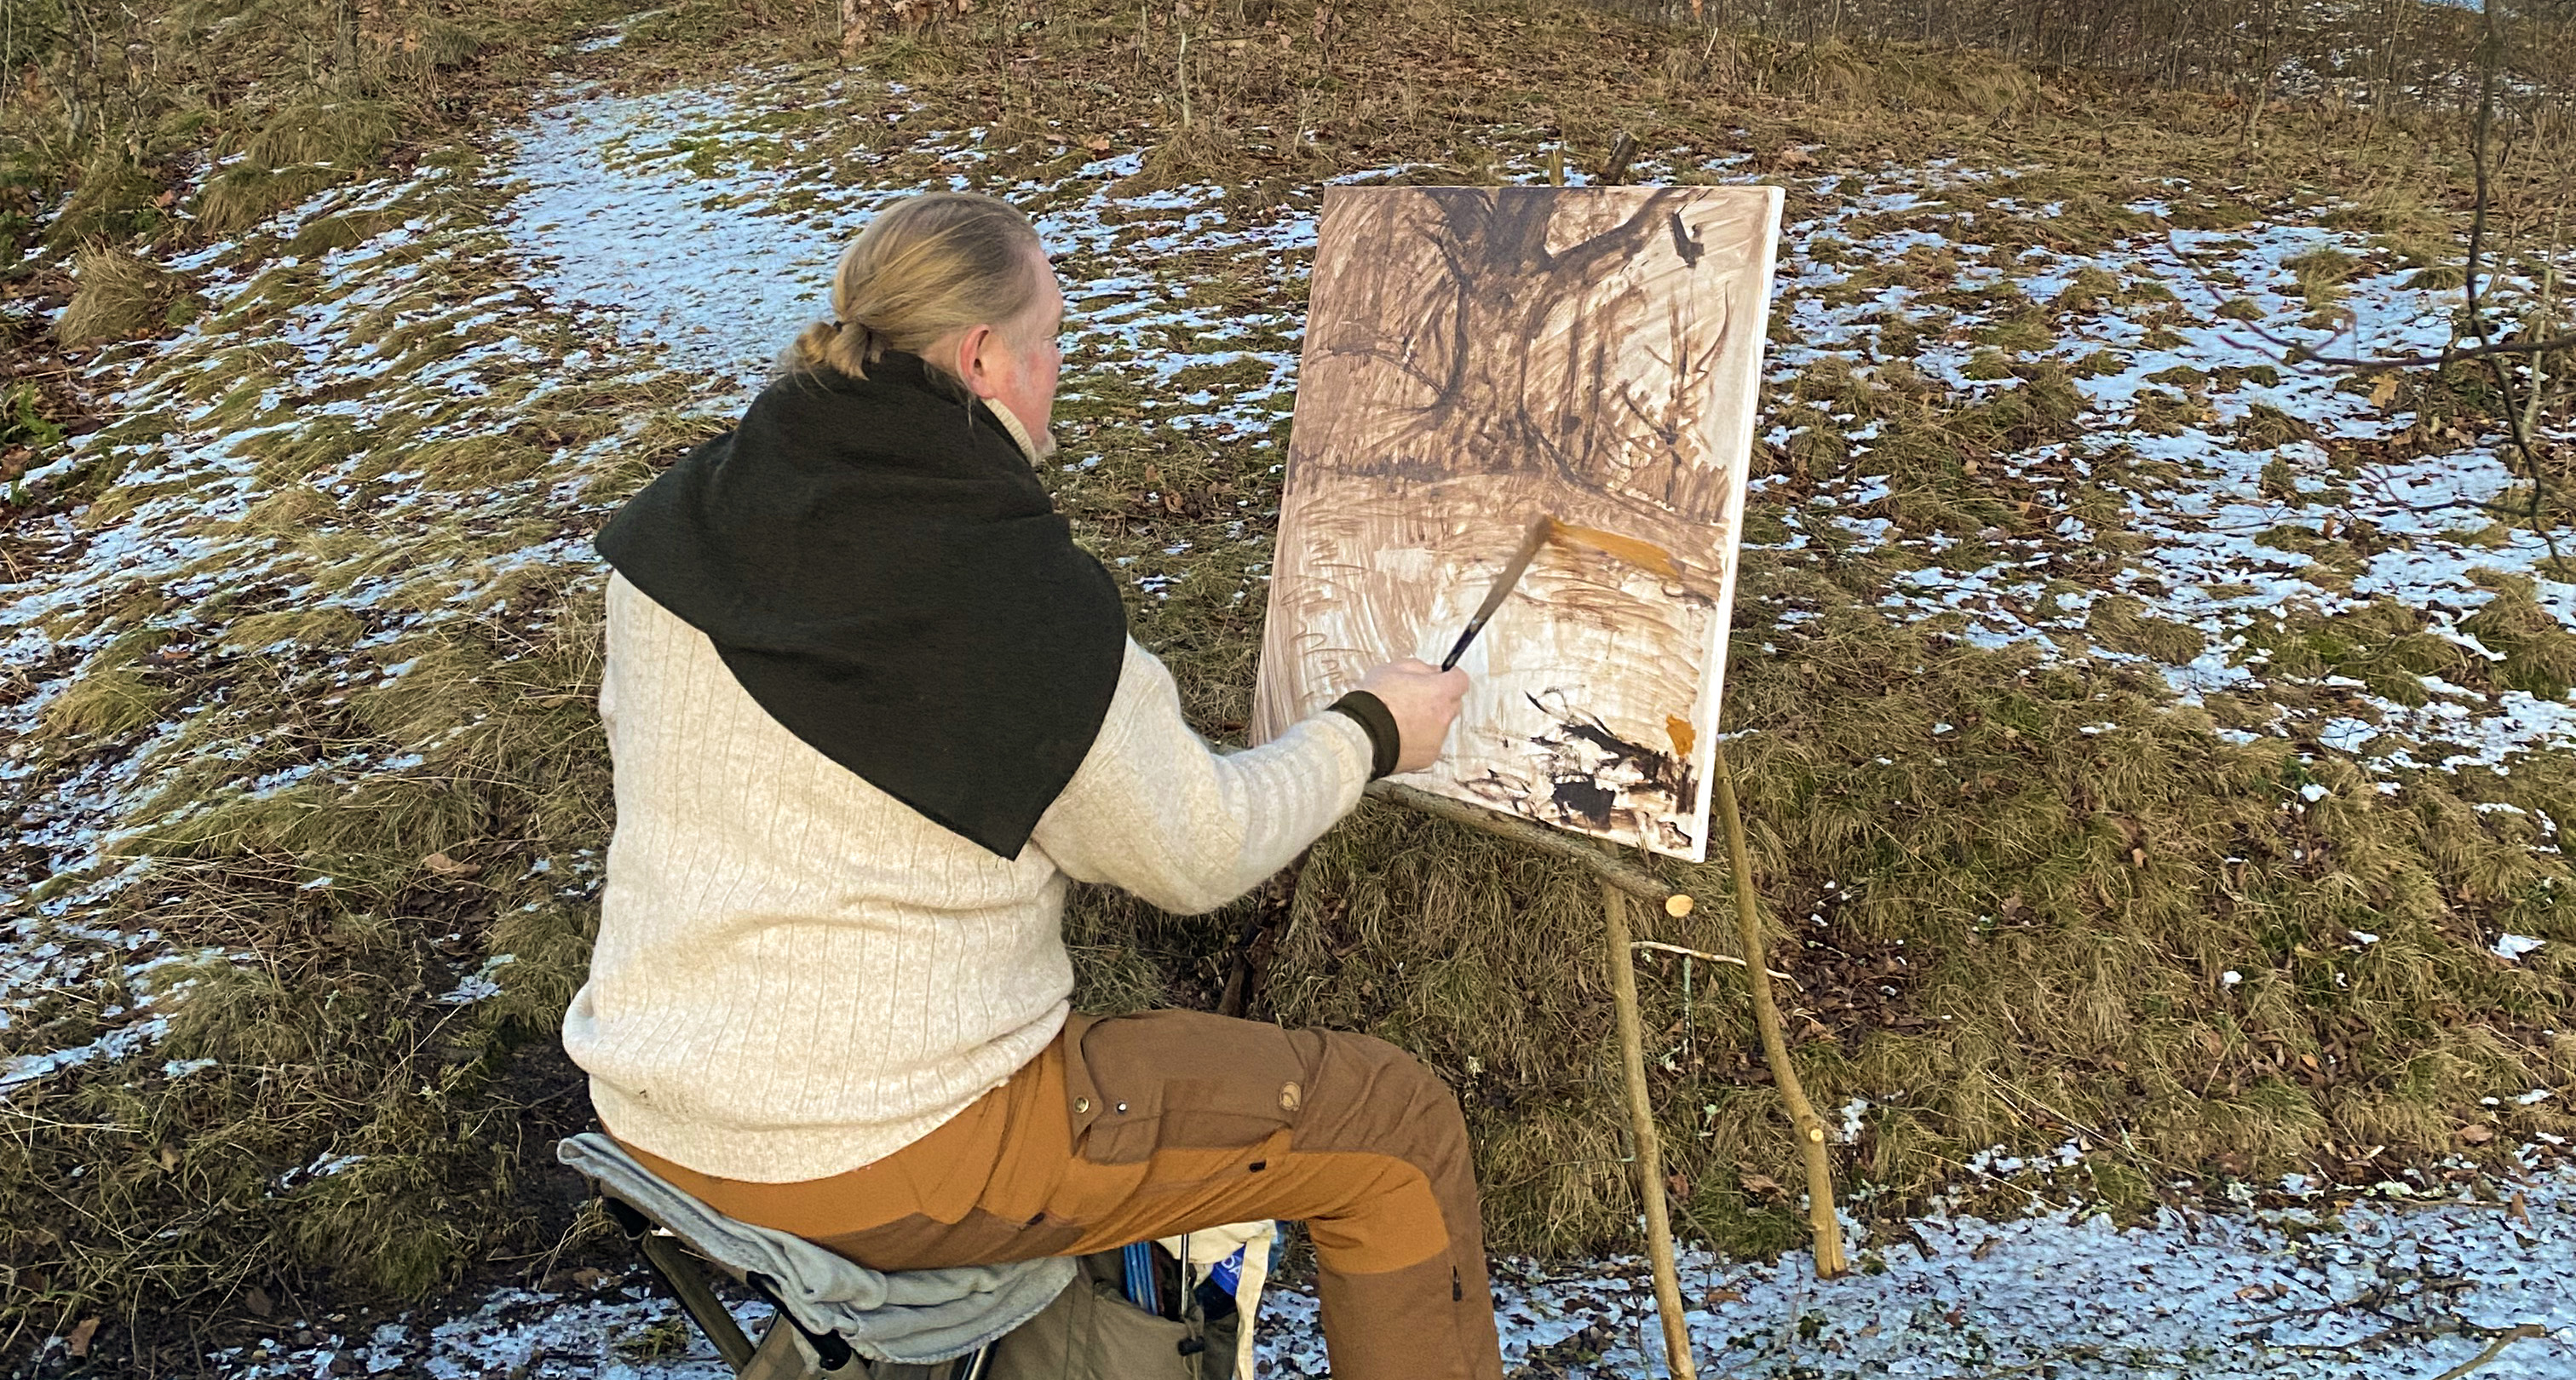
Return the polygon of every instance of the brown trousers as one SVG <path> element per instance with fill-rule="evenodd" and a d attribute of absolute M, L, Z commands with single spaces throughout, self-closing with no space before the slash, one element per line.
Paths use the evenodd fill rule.
<path fill-rule="evenodd" d="M 1194 1012 L 1160 1011 L 1105 1019 L 1074 1015 L 1055 1041 L 1010 1080 L 910 1147 L 858 1169 L 820 1180 L 771 1185 L 707 1177 L 627 1146 L 647 1167 L 731 1217 L 804 1236 L 875 1269 L 899 1270 L 1098 1252 L 1133 1242 L 1252 1219 L 1305 1219 L 1316 1248 L 1327 1353 L 1339 1380 L 1500 1380 L 1500 1357 L 1464 1122 L 1454 1097 L 1430 1071 L 1397 1048 L 1367 1036 L 1283 1028 Z"/>

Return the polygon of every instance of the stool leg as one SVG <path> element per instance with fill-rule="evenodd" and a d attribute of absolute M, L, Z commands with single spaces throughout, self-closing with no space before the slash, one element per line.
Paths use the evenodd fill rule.
<path fill-rule="evenodd" d="M 753 1357 L 754 1346 L 727 1309 L 718 1300 L 686 1252 L 672 1238 L 655 1232 L 649 1219 L 629 1205 L 612 1198 L 602 1198 L 607 1211 L 646 1259 L 646 1263 L 715 1347 L 730 1370 L 740 1373 Z"/>

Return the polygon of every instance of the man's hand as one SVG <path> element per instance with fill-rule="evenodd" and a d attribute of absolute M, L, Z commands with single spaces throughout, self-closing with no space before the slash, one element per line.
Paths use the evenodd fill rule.
<path fill-rule="evenodd" d="M 1406 658 L 1380 665 L 1367 674 L 1358 688 L 1376 696 L 1392 714 L 1399 730 L 1400 748 L 1396 772 L 1415 772 L 1436 762 L 1470 680 L 1464 671 L 1454 669 L 1443 672 L 1418 659 Z"/>

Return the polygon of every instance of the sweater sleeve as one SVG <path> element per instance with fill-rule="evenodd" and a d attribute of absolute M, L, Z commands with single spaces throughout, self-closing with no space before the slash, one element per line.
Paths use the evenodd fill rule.
<path fill-rule="evenodd" d="M 1189 915 L 1217 909 L 1276 872 L 1354 807 L 1367 782 L 1374 754 L 1366 729 L 1345 714 L 1327 712 L 1308 718 L 1261 748 L 1220 756 L 1185 723 L 1174 682 L 1160 661 L 1130 640 L 1113 702 L 1085 761 L 1037 826 L 1033 839 L 1070 878 L 1116 885 L 1165 910 Z"/>

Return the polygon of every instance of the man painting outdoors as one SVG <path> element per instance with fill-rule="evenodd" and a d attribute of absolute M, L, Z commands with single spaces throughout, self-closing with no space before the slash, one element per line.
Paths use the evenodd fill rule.
<path fill-rule="evenodd" d="M 1188 727 L 1167 669 L 1128 638 L 1114 581 L 1072 538 L 1031 466 L 1046 454 L 1064 297 L 1032 227 L 1004 202 L 937 192 L 883 210 L 845 253 L 833 279 L 833 320 L 807 328 L 735 431 L 692 453 L 628 504 L 598 538 L 612 575 L 601 705 L 613 756 L 616 818 L 596 954 L 564 1027 L 603 1124 L 643 1164 L 725 1214 L 811 1239 L 875 1269 L 900 1270 L 1078 1254 L 1251 1218 L 1308 1220 L 1334 1373 L 1354 1380 L 1501 1375 L 1465 1123 L 1447 1087 L 1409 1055 L 1372 1038 L 1167 1010 L 1104 1019 L 1074 1013 L 1060 921 L 1068 880 L 1112 884 L 1175 913 L 1214 910 L 1270 876 L 1352 809 L 1369 779 L 1435 761 L 1467 680 L 1409 660 L 1376 667 L 1340 701 L 1258 749 L 1220 757 Z"/>

